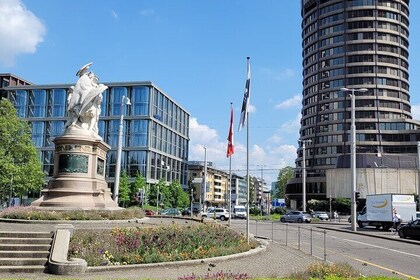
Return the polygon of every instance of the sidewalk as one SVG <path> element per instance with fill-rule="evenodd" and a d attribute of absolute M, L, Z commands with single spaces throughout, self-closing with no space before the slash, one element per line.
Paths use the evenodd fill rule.
<path fill-rule="evenodd" d="M 319 260 L 300 251 L 275 243 L 262 241 L 262 245 L 257 252 L 252 254 L 246 253 L 213 259 L 206 259 L 198 261 L 187 261 L 174 264 L 163 264 L 143 265 L 112 267 L 107 267 L 108 271 L 91 271 L 94 269 L 89 268 L 86 274 L 81 275 L 61 276 L 46 274 L 27 274 L 23 273 L 17 274 L 0 274 L 0 279 L 108 279 L 141 279 L 145 278 L 154 279 L 178 279 L 179 277 L 196 275 L 197 276 L 212 275 L 219 272 L 238 274 L 245 274 L 251 278 L 274 278 L 285 277 L 294 272 L 305 270 L 308 265 Z M 46 231 L 53 228 L 54 224 L 45 224 L 5 223 L 0 221 L 0 230 L 17 231 L 23 230 L 32 231 Z M 127 223 L 92 223 L 84 222 L 75 224 L 75 228 L 98 228 L 118 226 L 139 226 L 139 224 Z M 164 222 L 164 220 L 152 220 L 146 221 L 141 225 L 153 224 Z"/>

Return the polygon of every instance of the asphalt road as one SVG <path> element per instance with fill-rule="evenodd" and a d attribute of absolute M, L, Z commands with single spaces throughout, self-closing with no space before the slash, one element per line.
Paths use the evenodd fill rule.
<path fill-rule="evenodd" d="M 420 241 L 403 240 L 397 235 L 388 231 L 380 231 L 373 228 L 359 230 L 356 234 L 350 231 L 351 227 L 348 223 L 328 223 L 296 224 L 283 224 L 279 222 L 262 222 L 250 221 L 249 229 L 251 234 L 269 239 L 275 242 L 298 250 L 330 262 L 338 262 L 347 263 L 363 273 L 363 275 L 376 275 L 405 278 L 420 279 Z M 242 220 L 231 220 L 231 226 L 246 233 L 246 222 Z"/>

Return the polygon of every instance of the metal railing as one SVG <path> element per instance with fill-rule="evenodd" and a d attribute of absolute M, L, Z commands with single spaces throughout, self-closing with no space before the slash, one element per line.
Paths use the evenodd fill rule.
<path fill-rule="evenodd" d="M 312 227 L 307 227 L 300 224 L 294 224 L 282 223 L 271 221 L 261 221 L 255 220 L 255 227 L 249 227 L 255 229 L 255 237 L 262 237 L 270 240 L 298 250 L 326 261 L 327 257 L 327 234 L 326 230 L 315 229 Z"/>

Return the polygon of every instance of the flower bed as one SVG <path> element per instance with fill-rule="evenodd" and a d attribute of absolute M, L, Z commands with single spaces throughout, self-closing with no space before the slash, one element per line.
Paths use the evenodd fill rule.
<path fill-rule="evenodd" d="M 70 242 L 69 251 L 69 256 L 85 259 L 89 266 L 97 266 L 152 263 L 177 261 L 206 258 L 228 255 L 247 251 L 259 245 L 256 241 L 252 241 L 248 244 L 244 236 L 226 227 L 211 223 L 213 224 L 201 224 L 182 226 L 176 224 L 164 226 L 145 228 L 121 228 L 117 227 L 112 229 L 94 230 L 79 229 L 75 231 Z"/>
<path fill-rule="evenodd" d="M 21 206 L 7 208 L 0 212 L 0 218 L 31 220 L 124 220 L 136 218 L 142 218 L 145 216 L 144 211 L 140 208 L 136 207 L 119 210 L 71 210 L 53 211 L 45 209 L 45 210 L 29 206 L 25 207 Z"/>

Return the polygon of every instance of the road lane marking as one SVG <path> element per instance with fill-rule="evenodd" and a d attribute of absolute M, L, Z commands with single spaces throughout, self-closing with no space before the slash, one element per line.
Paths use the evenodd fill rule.
<path fill-rule="evenodd" d="M 420 278 L 417 278 L 413 276 L 397 271 L 393 269 L 388 268 L 377 264 L 373 263 L 357 258 L 351 256 L 346 254 L 344 254 L 335 250 L 331 250 L 330 248 L 330 251 L 334 252 L 334 253 L 343 255 L 344 256 L 359 262 L 371 265 L 372 266 L 388 271 L 397 275 L 400 275 L 408 278 L 411 280 L 420 280 Z M 342 239 L 345 240 L 350 241 L 358 243 L 363 243 L 346 239 Z M 338 238 L 334 236 L 333 238 L 336 239 Z M 366 244 L 369 245 L 371 244 Z"/>
<path fill-rule="evenodd" d="M 338 251 L 337 250 L 329 249 L 328 251 L 335 253 L 362 263 L 368 264 L 374 267 L 390 272 L 394 274 L 403 276 L 408 278 L 411 280 L 420 280 L 420 278 L 417 278 L 413 276 L 400 272 L 396 270 L 392 269 L 373 263 L 357 258 L 351 256 Z M 362 242 L 352 241 L 354 240 L 342 239 L 352 242 L 360 243 L 364 244 Z M 324 259 L 316 255 L 312 255 L 312 256 L 322 260 Z M 331 235 L 332 238 L 337 239 L 339 238 Z M 327 259 L 328 264 L 329 263 L 333 263 L 333 262 Z M 323 249 L 323 247 L 316 246 L 314 246 L 318 248 Z M 288 247 L 295 249 L 294 247 L 289 245 Z M 295 244 L 297 246 L 299 245 L 296 243 L 292 243 L 291 245 Z M 375 246 L 375 245 L 366 244 L 366 245 Z M 308 243 L 304 243 L 308 245 L 310 244 Z M 277 243 L 281 243 L 276 241 L 275 241 Z M 416 256 L 418 255 L 413 255 Z"/>
<path fill-rule="evenodd" d="M 344 254 L 342 255 L 357 261 L 363 263 L 379 268 L 390 272 L 394 274 L 403 276 L 408 278 L 411 280 L 420 280 L 420 278 L 417 278 L 413 276 L 406 274 L 403 273 L 395 270 L 394 269 L 390 269 L 386 267 L 379 265 L 363 260 L 347 255 Z"/>
<path fill-rule="evenodd" d="M 392 249 L 380 246 L 367 243 L 353 240 L 349 239 L 342 239 L 342 240 L 355 243 L 372 247 L 385 250 L 391 251 L 393 252 L 402 254 L 415 257 L 418 258 L 420 258 L 420 255 L 418 255 L 406 252 L 401 251 L 394 249 Z"/>

